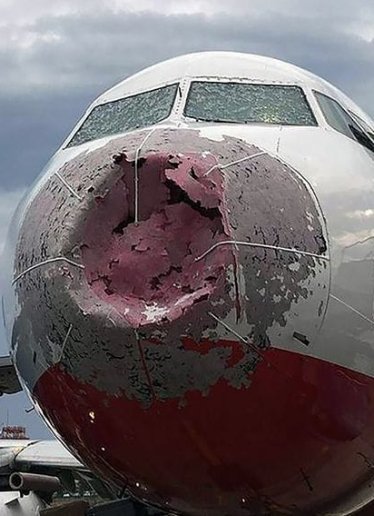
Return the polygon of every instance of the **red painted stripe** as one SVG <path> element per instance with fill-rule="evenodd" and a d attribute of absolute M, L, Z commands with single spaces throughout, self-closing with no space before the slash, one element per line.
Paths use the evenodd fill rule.
<path fill-rule="evenodd" d="M 251 376 L 251 386 L 238 390 L 220 380 L 207 395 L 191 390 L 183 400 L 155 400 L 150 408 L 146 409 L 126 396 L 112 397 L 74 378 L 58 366 L 51 368 L 38 381 L 34 393 L 48 419 L 61 435 L 93 469 L 121 485 L 128 484 L 137 494 L 159 503 L 169 502 L 173 507 L 187 514 L 212 515 L 261 514 L 261 509 L 278 507 L 297 513 L 339 498 L 367 475 L 374 460 L 374 380 L 341 367 L 309 357 L 277 349 L 270 349 L 266 354 L 271 365 L 262 361 Z M 89 412 L 94 412 L 96 418 L 91 422 Z"/>

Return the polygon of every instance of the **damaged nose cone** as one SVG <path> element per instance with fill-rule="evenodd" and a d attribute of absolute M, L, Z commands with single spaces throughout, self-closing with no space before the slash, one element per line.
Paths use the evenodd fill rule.
<path fill-rule="evenodd" d="M 229 232 L 224 219 L 223 181 L 220 174 L 207 174 L 215 164 L 214 156 L 195 153 L 173 155 L 163 152 L 154 152 L 135 162 L 122 155 L 120 160 L 121 176 L 104 196 L 95 196 L 95 206 L 90 210 L 85 226 L 81 248 L 83 262 L 88 283 L 99 298 L 114 307 L 132 327 L 138 328 L 151 323 L 163 323 L 174 320 L 195 304 L 210 297 L 230 262 L 230 250 L 224 249 L 210 255 L 203 261 L 196 260 L 205 250 L 218 242 L 228 238 Z"/>
<path fill-rule="evenodd" d="M 257 486 L 263 470 L 263 455 L 257 443 L 273 444 L 271 428 L 277 427 L 277 390 L 282 387 L 287 404 L 295 397 L 288 380 L 269 358 L 277 347 L 288 346 L 295 332 L 311 343 L 324 315 L 329 284 L 329 270 L 323 217 L 312 191 L 297 172 L 254 146 L 229 136 L 215 142 L 194 130 L 156 129 L 127 134 L 76 156 L 47 179 L 29 203 L 27 215 L 21 228 L 16 256 L 14 281 L 18 315 L 13 330 L 13 349 L 20 374 L 55 428 L 87 465 L 119 487 L 125 485 L 136 492 L 140 480 L 147 488 L 147 499 L 152 499 L 152 493 L 163 493 L 163 499 L 174 499 L 181 512 L 188 512 L 181 501 L 192 499 L 197 515 L 206 507 L 215 507 L 225 491 L 230 514 L 241 514 L 238 505 L 243 495 L 243 486 Z M 284 471 L 275 468 L 273 485 L 282 485 Z M 277 446 L 282 464 L 287 460 L 282 446 Z"/>
<path fill-rule="evenodd" d="M 31 202 L 21 230 L 15 265 L 15 289 L 20 311 L 13 332 L 13 345 L 21 373 L 31 391 L 40 377 L 50 368 L 56 366 L 81 382 L 111 396 L 124 396 L 146 408 L 159 399 L 184 401 L 191 390 L 207 395 L 214 386 L 224 383 L 235 392 L 250 385 L 251 377 L 267 348 L 289 342 L 294 332 L 305 335 L 305 341 L 311 342 L 323 318 L 328 293 L 329 273 L 323 216 L 310 188 L 294 170 L 254 146 L 232 137 L 217 141 L 202 137 L 196 130 L 157 129 L 151 133 L 147 130 L 118 137 L 105 145 L 77 155 L 47 179 Z M 302 313 L 307 314 L 308 327 L 303 325 Z"/>

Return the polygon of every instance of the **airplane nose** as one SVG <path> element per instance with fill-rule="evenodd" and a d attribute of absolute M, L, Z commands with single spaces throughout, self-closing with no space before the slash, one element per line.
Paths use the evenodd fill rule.
<path fill-rule="evenodd" d="M 93 206 L 89 212 L 82 233 L 81 251 L 87 282 L 95 293 L 103 302 L 111 304 L 130 326 L 137 328 L 156 323 L 164 324 L 177 319 L 193 306 L 213 296 L 224 299 L 225 272 L 232 262 L 230 249 L 224 248 L 202 260 L 196 260 L 209 247 L 229 237 L 229 230 L 225 216 L 224 185 L 221 175 L 206 174 L 216 164 L 213 154 L 185 153 L 171 153 L 159 151 L 148 154 L 137 161 L 129 161 L 123 153 L 116 158 L 120 171 L 117 179 L 105 195 L 95 195 Z"/>
<path fill-rule="evenodd" d="M 306 344 L 311 341 L 323 317 L 328 289 L 328 257 L 323 218 L 313 192 L 297 172 L 262 150 L 231 137 L 216 142 L 190 130 L 153 129 L 123 136 L 95 149 L 78 154 L 47 180 L 31 203 L 20 233 L 14 284 L 21 308 L 13 336 L 24 378 L 30 378 L 30 388 L 43 370 L 58 362 L 65 363 L 75 375 L 89 379 L 93 374 L 102 388 L 116 392 L 128 388 L 130 396 L 148 404 L 155 388 L 144 387 L 143 372 L 137 371 L 135 384 L 125 374 L 99 374 L 100 363 L 116 356 L 126 357 L 129 370 L 141 369 L 137 353 L 140 340 L 146 341 L 157 367 L 158 389 L 163 397 L 183 396 L 191 387 L 205 390 L 221 378 L 237 378 L 229 381 L 245 384 L 248 371 L 254 368 L 260 356 L 258 351 L 296 335 Z M 231 364 L 228 351 L 216 345 L 222 339 L 240 341 L 245 350 L 241 360 Z M 196 361 L 201 359 L 198 342 L 209 341 L 204 380 L 199 376 Z M 289 323 L 294 315 L 302 326 L 293 328 Z M 303 327 L 300 308 L 309 315 Z M 177 381 L 174 367 L 183 364 Z"/>
<path fill-rule="evenodd" d="M 277 454 L 276 465 L 287 463 L 289 447 L 274 445 L 272 428 L 287 436 L 283 411 L 277 405 L 277 397 L 297 415 L 299 406 L 294 400 L 296 380 L 290 382 L 281 365 L 273 362 L 276 347 L 299 350 L 312 342 L 324 316 L 329 280 L 326 234 L 323 217 L 311 188 L 295 170 L 264 151 L 235 138 L 210 139 L 193 130 L 158 129 L 125 135 L 80 152 L 46 180 L 30 202 L 20 233 L 16 256 L 14 284 L 18 313 L 13 332 L 13 351 L 20 374 L 55 428 L 87 464 L 119 486 L 126 485 L 136 493 L 141 481 L 147 488 L 147 499 L 154 492 L 184 500 L 193 498 L 195 507 L 213 506 L 225 491 L 226 507 L 237 507 L 229 513 L 242 514 L 237 505 L 243 497 L 243 485 L 256 489 L 263 475 L 263 458 L 269 445 Z M 283 482 L 269 457 L 267 485 L 273 486 Z M 299 416 L 305 428 L 309 417 Z M 298 364 L 293 375 L 299 375 Z"/>

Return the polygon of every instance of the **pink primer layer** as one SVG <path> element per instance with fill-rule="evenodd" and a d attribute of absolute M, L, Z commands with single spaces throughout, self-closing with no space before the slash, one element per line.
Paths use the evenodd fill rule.
<path fill-rule="evenodd" d="M 219 276 L 223 274 L 228 265 L 227 250 L 211 253 L 203 262 L 195 259 L 217 242 L 227 238 L 221 211 L 223 202 L 223 185 L 219 173 L 204 175 L 215 162 L 214 158 L 206 159 L 196 153 L 177 157 L 155 152 L 139 162 L 139 221 L 135 224 L 134 163 L 122 159 L 123 176 L 105 196 L 96 198 L 96 206 L 91 212 L 87 221 L 82 251 L 88 282 L 98 297 L 113 305 L 125 318 L 130 325 L 137 327 L 149 324 L 175 320 L 194 304 L 208 298 L 214 290 Z"/>

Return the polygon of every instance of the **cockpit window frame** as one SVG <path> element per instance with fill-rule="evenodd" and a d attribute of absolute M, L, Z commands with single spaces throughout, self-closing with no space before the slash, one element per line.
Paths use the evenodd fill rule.
<path fill-rule="evenodd" d="M 364 120 L 363 118 L 354 112 L 350 110 L 347 111 L 350 115 L 358 125 L 362 127 L 363 130 L 367 133 L 370 138 L 374 141 L 374 125 L 369 124 L 369 122 Z"/>
<path fill-rule="evenodd" d="M 316 101 L 317 106 L 323 117 L 324 122 L 328 128 L 358 144 L 365 149 L 373 153 L 374 153 L 374 141 L 373 134 L 369 133 L 363 124 L 369 125 L 368 123 L 362 120 L 360 116 L 346 108 L 335 98 L 318 90 L 313 89 L 312 92 Z M 349 135 L 333 126 L 329 120 L 322 105 L 319 101 L 319 97 L 323 97 L 337 106 L 360 130 L 363 134 L 364 138 L 358 137 L 348 124 L 348 129 L 351 134 Z"/>
<path fill-rule="evenodd" d="M 213 77 L 192 77 L 189 82 L 187 94 L 183 104 L 181 115 L 185 121 L 194 121 L 198 123 L 233 124 L 254 125 L 275 127 L 277 126 L 299 128 L 312 128 L 319 127 L 320 125 L 316 112 L 309 98 L 308 92 L 304 86 L 295 82 L 265 82 L 247 79 L 231 78 L 227 77 L 223 78 Z M 303 97 L 305 104 L 309 111 L 313 124 L 292 124 L 266 122 L 257 121 L 251 122 L 237 121 L 219 121 L 205 120 L 202 118 L 197 118 L 187 115 L 186 111 L 194 83 L 204 83 L 202 82 L 222 84 L 222 83 L 229 84 L 263 86 L 291 88 L 295 88 L 299 89 Z"/>
<path fill-rule="evenodd" d="M 168 83 L 148 89 L 127 95 L 100 103 L 94 103 L 80 120 L 64 143 L 62 147 L 63 150 L 76 148 L 82 145 L 108 137 L 115 137 L 121 134 L 127 134 L 125 133 L 152 127 L 166 121 L 173 115 L 180 90 L 180 80 L 175 80 Z M 151 93 L 171 86 L 175 86 L 175 92 L 169 110 L 168 115 L 164 118 L 150 125 L 141 126 L 133 129 L 130 129 L 116 133 L 108 134 L 103 135 L 84 142 L 71 145 L 71 143 L 97 107 L 110 104 L 137 97 L 143 94 Z"/>

